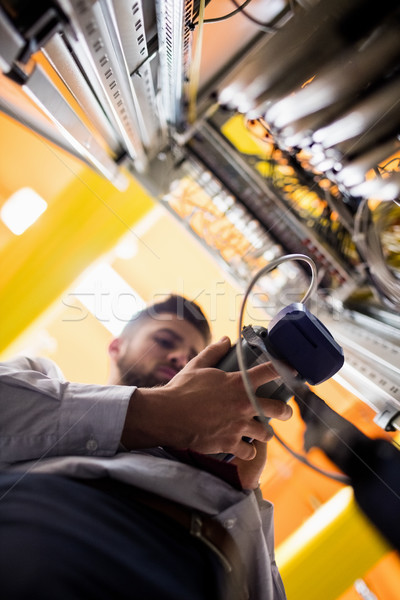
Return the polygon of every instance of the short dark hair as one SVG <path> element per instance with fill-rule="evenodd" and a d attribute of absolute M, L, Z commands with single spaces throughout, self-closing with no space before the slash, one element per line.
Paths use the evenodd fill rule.
<path fill-rule="evenodd" d="M 127 323 L 122 332 L 121 336 L 125 335 L 138 324 L 146 318 L 155 319 L 160 315 L 166 313 L 172 314 L 191 323 L 201 333 L 207 345 L 211 340 L 211 331 L 209 323 L 204 313 L 198 304 L 180 295 L 171 294 L 166 299 L 152 304 L 146 307 L 134 315 L 131 320 Z"/>

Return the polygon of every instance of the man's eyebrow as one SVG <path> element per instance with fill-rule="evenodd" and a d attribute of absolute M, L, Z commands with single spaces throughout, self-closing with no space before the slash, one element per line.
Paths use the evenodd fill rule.
<path fill-rule="evenodd" d="M 169 328 L 165 327 L 158 330 L 158 332 L 163 333 L 168 333 L 178 341 L 183 341 L 183 337 L 177 333 L 173 330 Z"/>

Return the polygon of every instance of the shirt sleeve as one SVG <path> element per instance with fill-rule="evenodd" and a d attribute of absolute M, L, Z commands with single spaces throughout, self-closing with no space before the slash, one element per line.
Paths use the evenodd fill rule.
<path fill-rule="evenodd" d="M 1 462 L 9 464 L 21 461 L 53 456 L 76 455 L 111 456 L 118 450 L 129 401 L 135 388 L 128 386 L 113 386 L 73 383 L 66 381 L 58 367 L 50 360 L 19 357 L 11 361 L 0 364 L 0 452 Z"/>

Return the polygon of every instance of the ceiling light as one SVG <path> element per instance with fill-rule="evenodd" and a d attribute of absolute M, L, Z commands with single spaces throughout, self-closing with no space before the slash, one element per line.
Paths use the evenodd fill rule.
<path fill-rule="evenodd" d="M 8 198 L 2 207 L 0 212 L 0 216 L 5 225 L 16 235 L 20 235 L 33 224 L 46 209 L 47 205 L 46 201 L 31 188 L 26 187 L 18 190 Z"/>

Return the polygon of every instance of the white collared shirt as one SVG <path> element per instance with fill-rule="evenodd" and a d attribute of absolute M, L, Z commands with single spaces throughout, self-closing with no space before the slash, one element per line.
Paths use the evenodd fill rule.
<path fill-rule="evenodd" d="M 120 452 L 120 441 L 129 401 L 135 389 L 131 387 L 83 384 L 67 382 L 58 367 L 51 360 L 19 357 L 11 361 L 0 364 L 0 463 L 3 470 L 20 472 L 22 477 L 27 472 L 55 474 L 79 478 L 92 478 L 108 476 L 194 508 L 212 516 L 227 528 L 237 543 L 248 572 L 248 584 L 251 600 L 285 600 L 284 588 L 274 559 L 273 506 L 268 501 L 258 501 L 254 492 L 247 490 L 239 491 L 223 480 L 208 472 L 178 461 L 161 448 L 128 452 Z"/>

